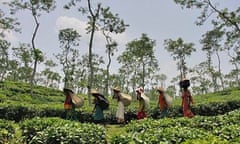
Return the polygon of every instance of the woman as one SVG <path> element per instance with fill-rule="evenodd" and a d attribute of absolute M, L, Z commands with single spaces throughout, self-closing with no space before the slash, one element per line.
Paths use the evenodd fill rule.
<path fill-rule="evenodd" d="M 77 115 L 75 110 L 75 106 L 72 101 L 72 95 L 74 95 L 74 93 L 72 89 L 68 88 L 64 88 L 63 90 L 64 94 L 66 97 L 64 103 L 64 107 L 66 114 L 66 119 L 69 120 L 77 120 Z"/>
<path fill-rule="evenodd" d="M 114 92 L 113 98 L 116 98 L 118 103 L 118 105 L 116 113 L 117 122 L 120 124 L 124 124 L 125 123 L 124 114 L 124 105 L 122 101 L 121 100 L 121 96 L 120 89 L 118 87 L 114 87 L 116 88 L 113 88 L 113 92 Z"/>
<path fill-rule="evenodd" d="M 92 90 L 92 91 L 91 93 L 93 97 L 94 95 L 94 99 L 93 103 L 95 104 L 94 108 L 93 112 L 94 110 L 93 118 L 95 123 L 103 123 L 104 121 L 104 116 L 102 107 L 100 105 L 100 97 L 102 96 L 104 95 L 102 95 L 96 90 Z"/>
<path fill-rule="evenodd" d="M 146 106 L 145 105 L 145 101 L 143 97 L 144 96 L 144 92 L 143 88 L 139 87 L 141 88 L 139 88 L 136 90 L 138 103 L 138 108 L 137 119 L 143 119 L 147 117 L 146 111 L 145 110 Z"/>
<path fill-rule="evenodd" d="M 182 93 L 182 104 L 183 116 L 185 117 L 192 118 L 194 115 L 191 110 L 191 106 L 194 102 L 193 103 L 193 99 L 189 90 L 188 89 L 189 85 L 190 86 L 189 80 L 185 80 L 187 79 L 184 80 L 180 82 L 180 87 L 183 88 Z"/>
<path fill-rule="evenodd" d="M 162 87 L 158 87 L 160 88 L 157 88 L 157 92 L 159 93 L 158 100 L 158 105 L 160 109 L 160 118 L 163 118 L 167 116 L 168 114 L 168 106 L 166 100 L 164 96 L 164 89 Z"/>

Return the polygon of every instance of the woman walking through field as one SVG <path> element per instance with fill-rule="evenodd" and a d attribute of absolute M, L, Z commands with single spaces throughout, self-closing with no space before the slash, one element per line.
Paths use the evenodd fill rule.
<path fill-rule="evenodd" d="M 94 111 L 93 118 L 95 123 L 104 123 L 104 115 L 103 110 L 100 104 L 100 97 L 105 97 L 96 90 L 92 90 L 91 93 L 94 98 L 93 102 L 95 106 L 94 107 L 93 113 Z"/>
<path fill-rule="evenodd" d="M 149 100 L 147 96 L 145 96 L 144 91 L 145 90 L 141 87 L 137 89 L 136 89 L 138 104 L 138 108 L 137 119 L 143 119 L 147 117 L 147 113 L 146 112 L 148 105 L 147 105 L 149 102 Z"/>
<path fill-rule="evenodd" d="M 118 105 L 116 113 L 117 122 L 122 125 L 125 123 L 124 114 L 124 104 L 122 100 L 121 101 L 121 96 L 120 89 L 117 87 L 113 88 L 114 95 L 113 98 L 116 98 L 118 103 Z"/>
<path fill-rule="evenodd" d="M 194 115 L 191 110 L 191 104 L 192 106 L 194 102 L 193 101 L 192 95 L 191 94 L 189 90 L 188 91 L 188 86 L 189 88 L 190 84 L 189 80 L 185 79 L 186 80 L 182 80 L 180 83 L 180 87 L 184 90 L 182 90 L 182 104 L 183 116 L 185 117 L 192 118 Z"/>
<path fill-rule="evenodd" d="M 168 109 L 169 107 L 166 101 L 164 94 L 164 89 L 162 87 L 158 87 L 157 90 L 158 94 L 159 92 L 158 101 L 158 105 L 160 109 L 160 118 L 163 118 L 167 116 L 168 114 Z"/>
<path fill-rule="evenodd" d="M 66 114 L 66 119 L 69 120 L 77 120 L 77 114 L 75 110 L 75 106 L 72 101 L 72 96 L 74 95 L 74 91 L 70 88 L 64 88 L 63 90 L 65 97 L 66 95 L 64 103 L 64 107 Z"/>

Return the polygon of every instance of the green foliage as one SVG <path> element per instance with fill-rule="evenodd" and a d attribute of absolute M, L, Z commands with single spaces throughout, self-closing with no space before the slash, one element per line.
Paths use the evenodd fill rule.
<path fill-rule="evenodd" d="M 110 143 L 113 144 L 129 144 L 130 143 L 132 138 L 130 136 L 126 135 L 115 135 L 111 138 Z"/>
<path fill-rule="evenodd" d="M 239 124 L 240 120 L 240 109 L 233 111 L 224 115 L 214 116 L 209 117 L 203 116 L 196 116 L 192 119 L 184 118 L 179 118 L 173 119 L 168 118 L 157 120 L 148 119 L 133 121 L 127 125 L 126 130 L 128 134 L 121 135 L 112 139 L 115 142 L 119 141 L 123 137 L 132 137 L 132 140 L 129 142 L 138 143 L 190 143 L 204 143 L 210 143 L 208 142 L 217 143 L 230 143 L 239 142 L 240 128 Z"/>
<path fill-rule="evenodd" d="M 6 144 L 10 143 L 12 144 L 16 144 L 20 142 L 20 140 L 17 140 L 18 132 L 17 133 L 18 128 L 16 124 L 15 123 L 11 121 L 3 120 L 0 119 L 0 144 Z"/>
<path fill-rule="evenodd" d="M 23 131 L 24 139 L 26 141 L 31 144 L 46 144 L 44 143 L 53 144 L 67 144 L 71 143 L 72 144 L 87 143 L 91 144 L 96 143 L 106 143 L 105 132 L 104 128 L 98 125 L 90 124 L 81 124 L 81 123 L 64 120 L 57 118 L 33 118 L 35 119 L 27 120 L 21 123 L 21 127 Z"/>
<path fill-rule="evenodd" d="M 37 133 L 58 122 L 64 121 L 58 118 L 44 118 L 42 119 L 37 117 L 35 118 L 26 120 L 20 123 L 20 126 L 23 132 L 23 136 L 25 141 L 29 142 Z"/>
<path fill-rule="evenodd" d="M 63 104 L 64 96 L 61 91 L 47 88 L 39 86 L 35 88 L 35 92 L 38 96 L 33 99 L 29 94 L 29 85 L 24 83 L 10 82 L 0 82 L 0 97 L 2 97 L 0 105 L 0 118 L 7 119 L 5 120 L 0 120 L 0 140 L 5 142 L 12 143 L 59 143 L 107 143 L 107 141 L 111 143 L 190 143 L 206 143 L 210 141 L 213 143 L 239 143 L 240 131 L 239 122 L 240 124 L 240 110 L 232 110 L 240 108 L 239 97 L 239 89 L 231 90 L 220 93 L 214 93 L 202 96 L 194 96 L 195 104 L 193 110 L 196 116 L 191 119 L 183 118 L 180 104 L 182 99 L 175 99 L 174 106 L 170 109 L 168 118 L 163 119 L 159 119 L 153 115 L 160 110 L 156 107 L 156 101 L 152 102 L 148 114 L 149 118 L 136 121 L 137 106 L 137 102 L 134 98 L 132 103 L 126 110 L 125 118 L 129 124 L 124 127 L 115 127 L 109 126 L 105 129 L 98 125 L 86 123 L 82 124 L 81 122 L 93 122 L 91 110 L 94 108 L 85 104 L 83 108 L 77 110 L 78 114 L 78 122 L 63 120 L 64 114 Z M 110 109 L 104 112 L 107 121 L 111 124 L 116 123 L 115 114 L 117 105 L 116 101 L 109 98 L 110 102 Z M 17 124 L 7 120 L 13 120 L 18 123 Z M 49 117 L 47 118 L 38 118 L 40 117 Z M 150 118 L 152 117 L 156 118 L 157 120 Z M 208 115 L 206 116 L 198 116 L 200 115 Z M 85 98 L 88 96 L 82 96 Z M 228 111 L 233 111 L 228 113 Z M 107 133 L 105 134 L 106 129 Z"/>
<path fill-rule="evenodd" d="M 219 139 L 218 137 L 210 135 L 211 136 L 207 136 L 203 138 L 193 139 L 186 140 L 186 141 L 181 144 L 229 144 L 229 142 L 225 140 Z"/>

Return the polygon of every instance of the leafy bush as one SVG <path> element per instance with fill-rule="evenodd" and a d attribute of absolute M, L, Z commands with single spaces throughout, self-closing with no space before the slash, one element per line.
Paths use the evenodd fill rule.
<path fill-rule="evenodd" d="M 131 142 L 136 143 L 181 143 L 185 142 L 190 144 L 191 143 L 198 143 L 208 143 L 207 139 L 211 140 L 214 143 L 223 143 L 221 144 L 239 142 L 240 132 L 240 127 L 239 125 L 240 121 L 239 116 L 240 118 L 240 109 L 228 113 L 224 115 L 214 116 L 209 117 L 203 116 L 196 116 L 190 119 L 188 118 L 178 118 L 174 119 L 170 118 L 166 118 L 158 120 L 148 119 L 133 121 L 128 124 L 126 128 L 128 135 L 123 135 L 113 138 L 114 142 L 120 141 L 122 137 L 130 137 L 132 138 Z"/>
<path fill-rule="evenodd" d="M 62 122 L 63 120 L 59 118 L 43 118 L 35 117 L 37 118 L 29 119 L 24 121 L 19 124 L 23 132 L 22 134 L 24 139 L 24 141 L 28 142 L 32 140 L 32 139 L 37 133 L 42 131 L 48 127 L 51 126 L 56 123 L 60 122 L 64 123 Z"/>
<path fill-rule="evenodd" d="M 16 124 L 15 123 L 11 121 L 3 120 L 0 119 L 0 144 L 16 143 L 17 144 L 20 140 L 18 142 L 17 138 L 17 134 L 16 130 L 18 129 Z"/>
<path fill-rule="evenodd" d="M 82 124 L 78 122 L 69 121 L 58 118 L 34 118 L 32 119 L 23 121 L 20 125 L 23 132 L 24 139 L 27 143 L 34 144 L 47 144 L 45 143 L 52 144 L 67 144 L 71 143 L 72 144 L 87 143 L 91 144 L 96 143 L 106 143 L 105 133 L 105 129 L 101 126 L 93 124 L 85 124 L 87 123 Z"/>

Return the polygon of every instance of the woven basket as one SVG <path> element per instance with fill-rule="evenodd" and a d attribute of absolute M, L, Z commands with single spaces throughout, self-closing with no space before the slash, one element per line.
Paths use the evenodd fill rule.
<path fill-rule="evenodd" d="M 127 94 L 121 93 L 120 95 L 120 99 L 123 103 L 125 107 L 130 105 L 132 100 L 132 97 L 131 96 Z"/>
<path fill-rule="evenodd" d="M 76 108 L 80 108 L 81 107 L 84 105 L 84 101 L 83 98 L 80 97 L 76 95 L 73 95 L 72 97 L 72 101 Z"/>

